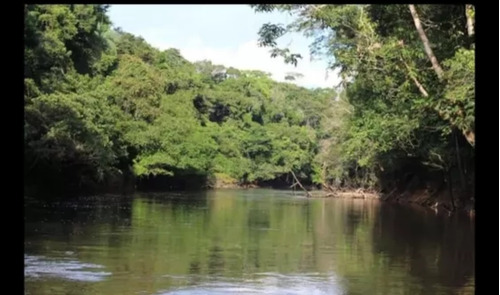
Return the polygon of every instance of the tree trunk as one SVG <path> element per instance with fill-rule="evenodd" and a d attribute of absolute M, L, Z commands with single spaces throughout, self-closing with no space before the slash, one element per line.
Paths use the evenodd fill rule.
<path fill-rule="evenodd" d="M 474 23 L 473 16 L 471 15 L 473 11 L 473 6 L 469 4 L 467 4 L 466 7 L 466 11 L 467 25 L 467 29 L 468 35 L 470 38 L 473 34 L 474 36 Z"/>
<path fill-rule="evenodd" d="M 468 4 L 464 7 L 466 8 L 465 11 L 467 22 L 467 32 L 470 39 L 471 45 L 470 44 L 471 49 L 474 49 L 475 47 L 473 40 L 472 36 L 473 37 L 475 33 L 474 26 L 475 21 L 473 16 L 474 10 L 473 5 Z"/>
<path fill-rule="evenodd" d="M 465 177 L 464 173 L 461 159 L 460 150 L 458 142 L 458 136 L 457 131 L 459 130 L 456 130 L 452 133 L 454 133 L 455 145 L 457 162 L 460 176 L 461 188 L 463 190 L 465 190 Z"/>
<path fill-rule="evenodd" d="M 430 43 L 421 24 L 418 14 L 416 10 L 415 6 L 410 4 L 409 7 L 411 13 L 417 30 L 421 40 L 422 40 L 424 47 L 426 53 L 432 64 L 432 66 L 437 75 L 439 79 L 443 78 L 444 71 L 443 70 L 439 64 L 437 59 L 432 50 L 430 46 Z"/>
<path fill-rule="evenodd" d="M 407 68 L 408 72 L 408 76 L 412 79 L 414 83 L 417 87 L 422 95 L 425 97 L 429 97 L 428 93 L 424 87 L 418 80 L 415 76 L 415 75 L 411 73 L 411 69 L 407 63 L 401 57 L 401 60 L 405 67 Z M 475 146 L 475 134 L 474 130 L 468 129 L 466 130 L 462 130 L 462 132 L 468 143 L 473 147 Z M 438 114 L 442 117 L 443 117 L 441 113 Z"/>

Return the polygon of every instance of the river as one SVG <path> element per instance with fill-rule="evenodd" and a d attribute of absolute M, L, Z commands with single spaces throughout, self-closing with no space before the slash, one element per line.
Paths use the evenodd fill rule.
<path fill-rule="evenodd" d="M 475 287 L 474 270 L 475 225 L 473 220 L 460 215 L 449 216 L 423 208 L 371 200 L 325 199 L 308 199 L 286 191 L 258 189 L 240 190 L 229 189 L 194 193 L 138 193 L 132 196 L 104 196 L 88 197 L 73 201 L 46 202 L 34 201 L 25 202 L 25 294 L 117 294 L 121 295 L 132 294 L 335 294 L 474 294 Z"/>

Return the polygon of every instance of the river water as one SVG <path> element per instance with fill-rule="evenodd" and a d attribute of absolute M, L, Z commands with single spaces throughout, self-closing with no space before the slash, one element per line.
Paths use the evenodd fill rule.
<path fill-rule="evenodd" d="M 465 216 L 436 213 L 428 209 L 375 201 L 336 199 L 308 199 L 286 191 L 254 189 L 250 190 L 220 190 L 197 193 L 176 193 L 136 194 L 132 196 L 105 196 L 81 198 L 77 201 L 53 202 L 25 202 L 25 294 L 187 294 L 474 294 L 474 222 Z"/>

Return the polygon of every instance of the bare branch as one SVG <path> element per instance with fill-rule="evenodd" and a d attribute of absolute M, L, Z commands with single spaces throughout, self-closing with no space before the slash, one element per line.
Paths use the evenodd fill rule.
<path fill-rule="evenodd" d="M 439 63 L 430 46 L 430 43 L 422 27 L 418 14 L 414 5 L 410 4 L 409 7 L 411 13 L 417 30 L 421 40 L 422 40 L 424 47 L 426 53 L 432 64 L 433 68 L 440 80 L 443 78 L 444 72 Z"/>

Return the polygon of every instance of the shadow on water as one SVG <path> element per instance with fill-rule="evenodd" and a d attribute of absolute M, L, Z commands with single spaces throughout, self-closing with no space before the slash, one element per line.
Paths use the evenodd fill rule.
<path fill-rule="evenodd" d="M 35 200 L 25 203 L 24 215 L 25 223 L 25 251 L 36 254 L 45 252 L 46 244 L 51 242 L 62 243 L 66 244 L 64 251 L 74 251 L 75 249 L 70 244 L 88 240 L 95 232 L 99 228 L 106 227 L 109 232 L 118 232 L 122 229 L 131 226 L 132 208 L 132 197 L 128 196 L 116 196 L 108 195 L 106 196 L 92 196 L 68 198 L 62 201 L 53 200 L 49 201 Z M 115 235 L 110 235 L 108 238 L 109 245 L 114 245 L 118 243 Z"/>
<path fill-rule="evenodd" d="M 468 218 L 460 215 L 448 216 L 444 214 L 437 215 L 429 210 L 418 210 L 404 206 L 393 205 L 395 206 L 382 206 L 374 221 L 373 232 L 373 247 L 375 252 L 390 253 L 390 261 L 394 263 L 403 263 L 409 261 L 409 273 L 419 280 L 420 284 L 427 287 L 425 292 L 431 293 L 436 291 L 431 288 L 439 284 L 449 287 L 458 288 L 466 286 L 474 276 L 475 234 L 474 226 Z"/>

